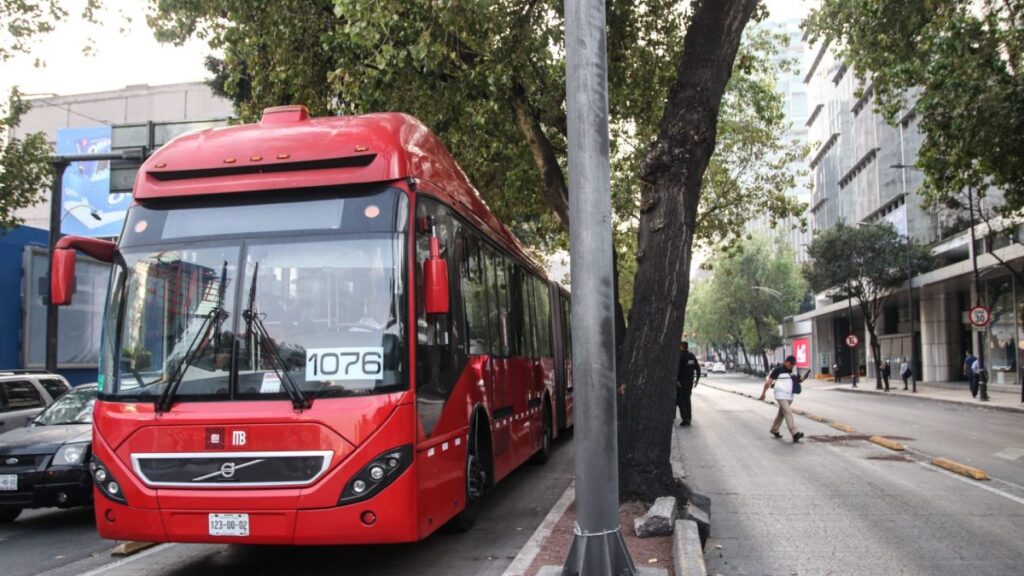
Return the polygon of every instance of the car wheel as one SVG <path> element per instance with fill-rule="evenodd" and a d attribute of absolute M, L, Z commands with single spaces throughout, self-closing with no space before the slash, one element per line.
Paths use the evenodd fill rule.
<path fill-rule="evenodd" d="M 22 513 L 22 508 L 10 507 L 0 508 L 0 523 L 7 523 L 12 522 Z"/>

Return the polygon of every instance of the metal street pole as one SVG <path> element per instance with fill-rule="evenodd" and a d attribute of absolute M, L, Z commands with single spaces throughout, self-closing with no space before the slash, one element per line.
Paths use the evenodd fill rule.
<path fill-rule="evenodd" d="M 858 371 L 856 364 L 856 347 L 852 346 L 848 346 L 850 353 L 852 387 L 856 388 L 858 379 Z M 854 330 L 852 312 L 852 295 L 848 295 L 848 314 L 849 334 L 854 334 Z"/>
<path fill-rule="evenodd" d="M 982 301 L 980 279 L 977 263 L 977 252 L 974 209 L 974 200 L 973 187 L 968 186 L 968 193 L 970 220 L 971 254 L 975 288 L 975 305 L 981 305 Z M 987 372 L 987 365 L 985 361 L 985 330 L 979 331 L 978 360 L 980 366 Z M 979 382 L 980 387 L 979 392 L 979 399 L 982 401 L 988 401 L 989 397 L 987 393 L 987 378 L 983 378 Z"/>
<path fill-rule="evenodd" d="M 912 281 L 913 277 L 912 270 L 912 239 L 909 226 L 909 213 L 910 207 L 909 196 L 906 189 L 906 170 L 919 170 L 912 166 L 903 164 L 903 140 L 902 125 L 900 129 L 901 155 L 901 163 L 889 167 L 901 169 L 901 184 L 904 200 L 904 210 L 905 232 L 907 240 L 907 266 L 908 294 L 910 345 L 909 357 L 908 357 L 911 374 L 912 393 L 917 393 L 917 370 L 915 362 L 916 357 L 914 299 Z"/>
<path fill-rule="evenodd" d="M 60 238 L 62 203 L 63 174 L 72 162 L 131 159 L 140 159 L 143 155 L 142 150 L 128 150 L 115 153 L 60 155 L 49 158 L 54 172 L 51 191 L 50 208 L 48 259 L 48 269 L 52 264 L 56 244 Z M 47 280 L 46 317 L 45 369 L 49 372 L 56 372 L 58 364 L 57 356 L 58 350 L 59 307 L 52 304 L 52 284 Z M 49 280 L 49 268 L 45 276 Z"/>
<path fill-rule="evenodd" d="M 618 500 L 619 489 L 618 474 L 615 375 L 615 351 L 614 320 L 607 82 L 605 0 L 568 0 L 565 4 L 565 38 L 567 69 L 567 109 L 571 214 L 570 247 L 573 288 L 572 324 L 573 370 L 576 386 L 576 493 L 577 515 L 572 546 L 562 570 L 563 576 L 607 576 L 634 575 L 636 571 L 619 529 Z"/>

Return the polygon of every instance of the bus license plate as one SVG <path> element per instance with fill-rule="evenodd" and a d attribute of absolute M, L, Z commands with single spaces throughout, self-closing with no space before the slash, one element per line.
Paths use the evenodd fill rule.
<path fill-rule="evenodd" d="M 17 491 L 17 475 L 0 475 L 0 491 Z"/>
<path fill-rule="evenodd" d="M 209 535 L 214 536 L 249 536 L 249 514 L 209 514 Z"/>

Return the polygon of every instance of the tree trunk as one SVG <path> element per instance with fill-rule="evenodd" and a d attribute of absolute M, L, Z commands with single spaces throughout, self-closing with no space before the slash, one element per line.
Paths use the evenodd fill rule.
<path fill-rule="evenodd" d="M 731 73 L 742 33 L 757 4 L 757 0 L 706 0 L 697 5 L 685 38 L 675 83 L 671 86 L 657 138 L 641 164 L 640 179 L 645 184 L 642 191 L 635 296 L 624 343 L 621 350 L 617 378 L 620 390 L 618 415 L 620 499 L 652 501 L 658 496 L 680 493 L 670 466 L 675 370 L 688 295 L 692 249 L 702 178 L 715 147 L 717 123 L 721 100 Z"/>
<path fill-rule="evenodd" d="M 525 90 L 517 81 L 512 88 L 512 104 L 518 125 L 532 153 L 542 179 L 545 199 L 568 232 L 570 224 L 568 190 L 563 170 L 557 159 L 557 155 L 550 141 L 544 133 L 539 122 L 531 111 Z"/>
<path fill-rule="evenodd" d="M 881 375 L 881 358 L 880 343 L 875 333 L 875 325 L 872 323 L 867 323 L 867 327 L 869 332 L 869 345 L 871 350 L 874 363 L 876 380 L 876 389 L 883 389 L 883 381 Z"/>
<path fill-rule="evenodd" d="M 765 374 L 768 374 L 770 371 L 770 365 L 768 357 L 766 350 L 762 349 L 761 353 Z"/>
<path fill-rule="evenodd" d="M 752 372 L 752 368 L 750 364 L 749 356 L 747 352 L 745 347 L 742 342 L 738 341 L 739 350 L 743 357 L 744 364 L 748 372 Z"/>

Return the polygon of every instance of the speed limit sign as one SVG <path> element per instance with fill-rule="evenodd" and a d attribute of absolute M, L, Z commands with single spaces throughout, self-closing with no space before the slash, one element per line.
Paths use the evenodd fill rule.
<path fill-rule="evenodd" d="M 854 334 L 850 334 L 845 338 L 845 342 L 848 347 L 853 348 L 857 347 L 859 343 L 859 338 Z"/>
<path fill-rule="evenodd" d="M 991 318 L 990 308 L 979 305 L 970 309 L 969 314 L 969 318 L 972 325 L 979 328 L 987 326 L 990 322 Z"/>

